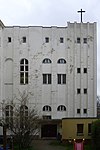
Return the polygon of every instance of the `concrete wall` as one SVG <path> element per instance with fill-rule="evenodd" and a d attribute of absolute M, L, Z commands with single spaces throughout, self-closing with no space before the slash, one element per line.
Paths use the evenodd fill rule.
<path fill-rule="evenodd" d="M 14 96 L 19 97 L 19 91 L 23 92 L 24 90 L 28 93 L 31 93 L 30 98 L 27 104 L 28 105 L 38 110 L 40 116 L 45 115 L 51 115 L 52 119 L 60 119 L 66 117 L 96 117 L 96 78 L 97 74 L 96 63 L 97 59 L 96 58 L 96 23 L 74 23 L 68 23 L 68 27 L 38 27 L 32 26 L 28 27 L 12 26 L 8 27 L 1 26 L 0 31 L 0 90 L 1 88 L 0 95 L 0 101 L 2 102 L 3 100 L 9 103 L 9 101 L 14 100 Z M 29 63 L 29 84 L 23 85 L 20 84 L 20 60 L 23 58 L 28 59 Z M 52 84 L 43 84 L 43 79 L 42 74 L 47 73 L 52 74 Z M 57 74 L 66 74 L 66 84 L 61 85 L 57 84 Z M 51 106 L 52 110 L 51 112 L 43 112 L 42 108 L 46 105 Z M 58 112 L 56 108 L 60 105 L 64 105 L 66 107 L 66 111 L 62 111 Z M 48 58 L 53 62 L 50 64 L 43 64 L 42 62 L 44 58 Z M 57 64 L 57 60 L 61 58 L 66 59 L 66 64 Z M 77 37 L 80 37 L 82 43 L 78 44 L 77 42 Z M 26 43 L 22 43 L 22 37 L 26 37 Z M 45 37 L 49 37 L 49 43 L 45 43 Z M 60 44 L 60 37 L 64 37 L 64 42 Z M 87 44 L 83 44 L 83 38 L 87 38 Z M 77 68 L 81 68 L 81 73 L 77 75 Z M 77 88 L 81 88 L 81 94 L 77 94 Z M 83 88 L 87 88 L 87 94 L 83 94 Z M 82 73 L 84 68 L 87 68 L 87 74 Z M 84 107 L 87 109 L 87 113 L 85 115 L 83 112 Z M 79 115 L 77 113 L 78 107 L 81 110 Z M 11 37 L 11 42 L 8 42 L 8 37 Z"/>

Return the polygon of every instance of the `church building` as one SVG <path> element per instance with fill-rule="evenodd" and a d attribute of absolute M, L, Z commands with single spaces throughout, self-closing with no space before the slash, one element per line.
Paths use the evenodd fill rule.
<path fill-rule="evenodd" d="M 2 21 L 0 21 L 0 110 L 2 116 L 2 103 L 5 101 L 6 107 L 9 111 L 14 108 L 10 105 L 9 105 L 11 101 L 13 101 L 15 96 L 18 97 L 20 91 L 22 94 L 25 90 L 26 93 L 31 93 L 29 97 L 26 108 L 32 107 L 36 109 L 42 120 L 41 119 L 39 138 L 51 137 L 56 137 L 59 131 L 60 133 L 62 126 L 61 124 L 62 118 L 92 118 L 97 116 L 96 102 L 97 90 L 97 34 L 96 23 L 82 23 L 84 22 L 78 23 L 77 22 L 71 23 L 69 21 L 65 27 L 52 26 L 48 27 L 40 26 L 8 26 L 4 25 Z"/>

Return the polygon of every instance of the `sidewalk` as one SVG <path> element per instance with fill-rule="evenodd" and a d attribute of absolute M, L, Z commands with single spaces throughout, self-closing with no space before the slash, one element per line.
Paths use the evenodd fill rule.
<path fill-rule="evenodd" d="M 33 143 L 34 150 L 66 150 L 66 147 L 64 146 L 57 145 L 49 144 L 55 140 L 34 140 Z"/>

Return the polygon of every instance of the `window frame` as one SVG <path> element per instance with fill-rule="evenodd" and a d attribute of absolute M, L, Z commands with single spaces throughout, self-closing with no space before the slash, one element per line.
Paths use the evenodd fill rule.
<path fill-rule="evenodd" d="M 65 111 L 66 111 L 66 107 L 64 105 L 60 105 L 57 107 L 57 111 L 62 111 L 60 112 Z"/>
<path fill-rule="evenodd" d="M 60 43 L 64 43 L 64 38 L 62 37 L 60 37 Z"/>
<path fill-rule="evenodd" d="M 49 43 L 49 37 L 45 37 L 45 43 Z"/>
<path fill-rule="evenodd" d="M 52 84 L 52 75 L 50 74 L 42 74 L 43 78 L 43 84 Z"/>
<path fill-rule="evenodd" d="M 66 74 L 57 74 L 57 83 L 62 85 L 65 84 L 66 84 Z"/>
<path fill-rule="evenodd" d="M 84 134 L 84 124 L 80 123 L 82 124 L 77 124 L 77 135 L 79 136 L 83 136 Z"/>
<path fill-rule="evenodd" d="M 27 68 L 29 68 L 28 64 L 29 66 L 28 61 L 28 60 L 24 58 L 20 60 L 20 83 L 21 85 L 25 85 L 28 84 L 28 75 L 29 69 Z"/>
<path fill-rule="evenodd" d="M 79 37 L 77 37 L 77 44 L 80 44 L 81 42 L 81 38 Z"/>

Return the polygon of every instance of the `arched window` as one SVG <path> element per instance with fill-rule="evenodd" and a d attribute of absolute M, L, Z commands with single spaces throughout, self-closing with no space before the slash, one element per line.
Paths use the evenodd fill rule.
<path fill-rule="evenodd" d="M 6 122 L 9 126 L 9 122 L 11 124 L 13 121 L 13 107 L 11 105 L 7 105 L 5 108 L 5 114 Z"/>
<path fill-rule="evenodd" d="M 28 117 L 28 107 L 24 105 L 23 104 L 20 108 L 20 112 L 22 117 Z"/>
<path fill-rule="evenodd" d="M 50 59 L 46 58 L 45 58 L 42 63 L 46 63 L 44 64 L 48 63 L 52 63 Z"/>
<path fill-rule="evenodd" d="M 20 84 L 28 84 L 28 60 L 26 59 L 22 59 L 20 62 Z"/>
<path fill-rule="evenodd" d="M 59 59 L 57 63 L 61 64 L 65 64 L 66 62 L 66 60 L 62 58 L 60 59 Z"/>
<path fill-rule="evenodd" d="M 66 107 L 63 105 L 59 105 L 57 109 L 57 111 L 66 111 Z"/>
<path fill-rule="evenodd" d="M 47 105 L 43 107 L 43 111 L 51 111 L 51 107 Z"/>

